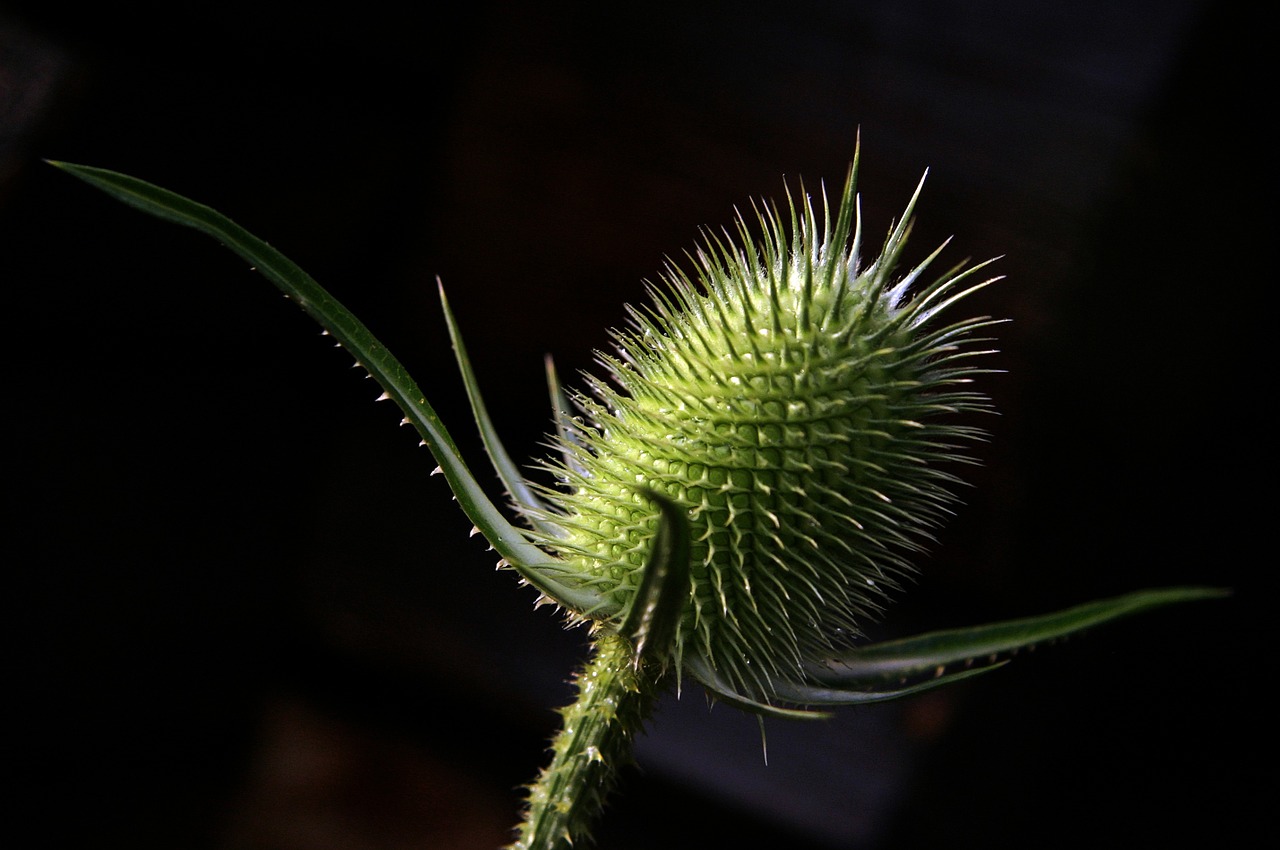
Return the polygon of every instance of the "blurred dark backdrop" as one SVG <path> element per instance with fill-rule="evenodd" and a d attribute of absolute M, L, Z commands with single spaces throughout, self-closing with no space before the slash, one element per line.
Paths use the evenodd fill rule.
<path fill-rule="evenodd" d="M 434 294 L 441 275 L 512 452 L 535 458 L 548 419 L 540 358 L 551 351 L 567 377 L 584 368 L 661 266 L 757 197 L 780 195 L 785 180 L 839 182 L 862 130 L 864 210 L 872 233 L 883 232 L 928 166 L 913 256 L 954 234 L 950 258 L 997 256 L 1007 280 L 983 293 L 976 309 L 1008 318 L 987 389 L 1001 411 L 963 507 L 880 635 L 1035 613 L 1145 586 L 1190 583 L 1235 587 L 1232 601 L 1152 614 L 1037 653 L 971 685 L 810 725 L 768 724 L 769 767 L 755 722 L 688 690 L 661 706 L 601 835 L 607 848 L 761 845 L 811 850 L 941 847 L 1228 846 L 1248 830 L 1262 743 L 1247 714 L 1262 632 L 1254 600 L 1270 468 L 1258 317 L 1275 178 L 1260 155 L 1266 95 L 1261 18 L 1244 2 L 656 2 L 609 7 L 484 1 L 419 10 L 395 2 L 294 9 L 278 4 L 103 3 L 82 10 L 0 1 L 0 276 L 8 307 L 6 642 L 10 719 L 4 763 L 17 780 L 6 846 L 300 850 L 494 847 L 505 838 L 584 646 L 468 536 L 433 462 L 368 381 L 271 287 L 206 238 L 133 213 L 39 162 L 51 157 L 128 171 L 216 206 L 285 251 L 349 305 L 407 363 L 481 469 Z"/>

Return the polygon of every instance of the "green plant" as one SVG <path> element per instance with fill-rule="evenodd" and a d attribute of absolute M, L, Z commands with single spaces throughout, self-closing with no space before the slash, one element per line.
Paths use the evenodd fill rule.
<path fill-rule="evenodd" d="M 862 228 L 856 205 L 856 158 L 834 211 L 823 197 L 821 219 L 809 201 L 757 208 L 759 239 L 740 220 L 736 234 L 710 238 L 693 257 L 695 277 L 669 266 L 651 308 L 631 310 L 632 328 L 617 333 L 618 355 L 601 355 L 611 380 L 590 380 L 589 393 L 567 393 L 547 361 L 560 455 L 544 464 L 556 487 L 527 481 L 504 449 L 477 387 L 461 337 L 441 288 L 443 311 L 482 440 L 522 525 L 513 525 L 480 487 L 432 406 L 395 357 L 347 310 L 282 254 L 208 207 L 131 177 L 85 166 L 53 164 L 141 210 L 212 235 L 253 265 L 317 321 L 372 375 L 418 430 L 465 513 L 507 566 L 590 632 L 593 657 L 577 675 L 578 699 L 565 709 L 549 764 L 532 784 L 513 848 L 534 850 L 583 845 L 657 695 L 687 675 L 718 699 L 766 716 L 821 718 L 823 707 L 892 700 L 992 670 L 1013 650 L 1159 606 L 1222 595 L 1206 587 L 1148 590 L 1031 618 L 874 644 L 859 641 L 860 631 L 912 571 L 910 560 L 947 512 L 965 444 L 981 435 L 957 415 L 986 411 L 987 400 L 971 388 L 991 318 L 946 319 L 958 303 L 988 282 L 974 279 L 987 264 L 953 268 L 930 283 L 923 277 L 942 248 L 896 277 L 918 191 L 872 263 L 862 264 Z"/>

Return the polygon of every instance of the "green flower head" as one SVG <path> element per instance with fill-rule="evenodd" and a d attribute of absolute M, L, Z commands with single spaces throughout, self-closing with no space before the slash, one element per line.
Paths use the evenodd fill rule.
<path fill-rule="evenodd" d="M 669 265 L 648 309 L 630 308 L 630 328 L 614 333 L 618 353 L 598 355 L 611 380 L 588 378 L 589 393 L 571 397 L 579 417 L 562 416 L 561 458 L 549 466 L 563 487 L 541 492 L 545 508 L 529 510 L 542 544 L 609 602 L 605 611 L 628 611 L 641 581 L 660 517 L 653 493 L 678 507 L 689 527 L 689 594 L 675 639 L 675 657 L 724 679 L 736 692 L 767 701 L 778 693 L 777 683 L 804 679 L 806 666 L 819 662 L 856 634 L 911 570 L 910 560 L 946 513 L 955 478 L 944 466 L 965 459 L 960 446 L 979 435 L 956 414 L 988 409 L 985 398 L 969 389 L 979 331 L 992 323 L 988 318 L 942 321 L 948 307 L 983 284 L 968 284 L 976 268 L 954 269 L 933 282 L 921 282 L 933 256 L 898 277 L 896 273 L 915 199 L 890 234 L 878 259 L 862 263 L 862 232 L 852 167 L 833 218 L 824 196 L 820 222 L 811 202 L 756 209 L 763 236 L 756 241 L 740 217 L 735 238 L 711 238 L 693 256 L 693 276 Z"/>

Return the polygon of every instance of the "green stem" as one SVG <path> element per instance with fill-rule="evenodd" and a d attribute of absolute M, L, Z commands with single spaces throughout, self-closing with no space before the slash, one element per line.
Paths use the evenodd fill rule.
<path fill-rule="evenodd" d="M 601 634 L 593 642 L 593 657 L 576 678 L 578 698 L 560 712 L 564 722 L 551 747 L 553 759 L 528 789 L 528 801 L 516 842 L 508 850 L 563 850 L 590 844 L 590 831 L 614 785 L 618 768 L 630 762 L 633 739 L 652 709 L 659 691 L 658 683 L 642 668 L 635 668 L 633 648 L 618 634 Z"/>

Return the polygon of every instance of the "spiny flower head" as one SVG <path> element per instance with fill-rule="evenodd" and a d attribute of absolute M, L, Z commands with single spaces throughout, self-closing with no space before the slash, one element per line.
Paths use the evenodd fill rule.
<path fill-rule="evenodd" d="M 692 257 L 693 276 L 670 264 L 647 309 L 630 309 L 631 327 L 615 333 L 616 355 L 599 354 L 609 380 L 588 377 L 589 391 L 572 397 L 581 415 L 563 419 L 559 459 L 548 464 L 563 486 L 546 492 L 540 542 L 620 611 L 628 608 L 639 584 L 660 518 L 653 494 L 670 501 L 688 518 L 691 551 L 688 599 L 674 645 L 676 659 L 715 676 L 754 701 L 775 698 L 780 683 L 805 680 L 805 670 L 853 637 L 912 569 L 911 560 L 946 513 L 956 479 L 945 467 L 966 459 L 962 445 L 980 435 L 957 415 L 988 409 L 985 398 L 969 389 L 978 332 L 990 319 L 938 320 L 951 305 L 980 286 L 966 283 L 977 268 L 956 268 L 929 284 L 920 280 L 937 253 L 895 277 L 916 197 L 890 233 L 878 259 L 862 264 L 862 231 L 852 167 L 833 220 L 824 195 L 821 224 L 810 200 L 789 201 L 785 216 L 774 206 L 757 207 L 758 239 L 740 216 L 736 236 L 710 237 Z"/>

